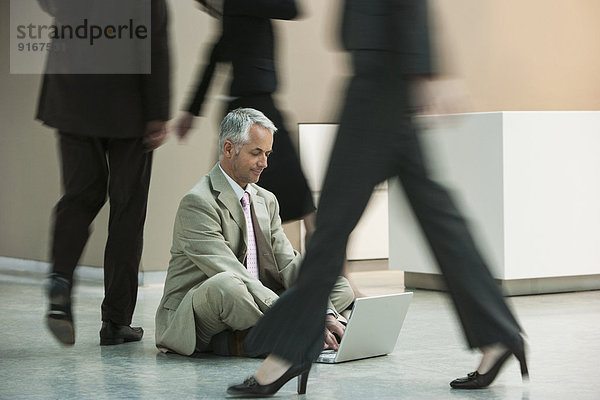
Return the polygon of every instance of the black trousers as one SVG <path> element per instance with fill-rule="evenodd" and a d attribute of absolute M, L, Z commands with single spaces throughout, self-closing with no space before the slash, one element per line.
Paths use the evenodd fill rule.
<path fill-rule="evenodd" d="M 290 139 L 283 116 L 276 106 L 270 93 L 239 97 L 229 103 L 226 112 L 243 107 L 253 108 L 260 111 L 275 124 L 278 129 L 273 142 L 273 152 L 269 158 L 267 167 L 262 173 L 258 185 L 274 193 L 280 205 L 280 215 L 282 222 L 286 222 L 300 219 L 315 210 L 314 203 L 295 148 Z"/>
<path fill-rule="evenodd" d="M 397 177 L 401 182 L 412 207 L 443 274 L 460 319 L 469 347 L 479 347 L 497 342 L 512 343 L 521 330 L 490 273 L 475 244 L 464 220 L 447 191 L 429 177 L 417 135 L 413 127 L 408 98 L 407 82 L 397 73 L 401 68 L 401 61 L 392 53 L 373 51 L 354 51 L 353 58 L 355 74 L 350 82 L 337 136 L 323 188 L 317 216 L 317 228 L 307 246 L 306 255 L 296 282 L 263 317 L 246 338 L 245 347 L 250 354 L 272 353 L 295 363 L 313 360 L 322 348 L 326 302 L 335 281 L 342 269 L 348 237 L 361 217 L 375 185 L 385 179 Z"/>
<path fill-rule="evenodd" d="M 54 209 L 53 241 L 51 246 L 53 267 L 53 272 L 61 274 L 71 279 L 89 237 L 91 224 L 109 196 L 110 200 L 110 214 L 107 241 L 104 256 L 104 274 L 105 296 L 102 306 L 102 320 L 126 325 L 130 325 L 136 302 L 138 282 L 138 272 L 143 243 L 143 231 L 146 214 L 148 193 L 151 172 L 152 154 L 145 152 L 141 137 L 128 139 L 98 138 L 59 132 L 59 143 L 62 177 L 63 195 Z"/>

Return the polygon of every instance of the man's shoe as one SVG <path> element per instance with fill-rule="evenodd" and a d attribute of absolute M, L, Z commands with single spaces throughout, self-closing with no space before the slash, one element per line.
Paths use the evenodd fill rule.
<path fill-rule="evenodd" d="M 210 344 L 214 353 L 221 356 L 225 356 L 248 357 L 248 356 L 243 349 L 243 342 L 250 329 L 239 331 L 234 331 L 226 330 L 212 336 Z"/>
<path fill-rule="evenodd" d="M 127 342 L 139 341 L 142 339 L 144 331 L 141 327 L 132 327 L 128 325 L 119 325 L 109 321 L 103 321 L 101 329 L 99 333 L 100 337 L 100 345 L 115 345 Z"/>
<path fill-rule="evenodd" d="M 49 310 L 46 316 L 46 325 L 55 338 L 63 344 L 68 345 L 73 345 L 75 341 L 74 328 L 71 303 L 71 292 L 72 284 L 70 280 L 58 274 L 50 274 L 48 288 Z"/>

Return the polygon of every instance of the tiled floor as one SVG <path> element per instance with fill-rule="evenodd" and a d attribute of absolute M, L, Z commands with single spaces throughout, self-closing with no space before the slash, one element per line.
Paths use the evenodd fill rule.
<path fill-rule="evenodd" d="M 280 399 L 538 399 L 600 400 L 600 291 L 510 298 L 511 302 L 528 335 L 531 380 L 527 385 L 521 382 L 517 363 L 511 359 L 492 387 L 477 391 L 456 391 L 447 386 L 450 380 L 474 369 L 478 360 L 477 353 L 467 351 L 450 305 L 444 293 L 417 290 L 394 352 L 387 356 L 335 365 L 315 365 L 310 375 L 307 395 L 296 396 L 294 383 L 287 384 L 276 396 Z M 213 399 L 226 398 L 225 389 L 229 384 L 239 382 L 256 369 L 261 360 L 207 356 L 192 358 L 158 353 L 154 346 L 154 314 L 163 289 L 157 284 L 141 287 L 134 323 L 143 326 L 146 332 L 143 342 L 107 347 L 98 346 L 99 312 L 103 291 L 98 284 L 80 284 L 75 293 L 76 345 L 70 348 L 61 347 L 46 331 L 42 319 L 45 309 L 45 300 L 39 275 L 8 274 L 0 272 L 0 398 L 5 399 Z M 359 288 L 366 294 L 379 294 L 402 290 L 402 273 L 385 271 L 353 272 Z"/>

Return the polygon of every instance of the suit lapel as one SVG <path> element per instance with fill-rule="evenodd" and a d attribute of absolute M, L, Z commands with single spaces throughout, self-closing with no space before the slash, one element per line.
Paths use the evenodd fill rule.
<path fill-rule="evenodd" d="M 269 270 L 276 269 L 273 263 L 271 245 L 268 234 L 270 233 L 270 217 L 263 197 L 259 196 L 255 187 L 250 186 L 250 191 L 252 195 L 253 224 L 254 228 L 258 253 L 260 277 L 263 281 L 265 270 Z"/>
<path fill-rule="evenodd" d="M 209 173 L 213 190 L 218 191 L 217 199 L 225 206 L 236 223 L 242 231 L 245 243 L 247 247 L 247 238 L 245 216 L 241 204 L 238 200 L 233 189 L 221 171 L 217 163 Z"/>
<path fill-rule="evenodd" d="M 270 239 L 270 216 L 264 198 L 258 195 L 257 189 L 251 184 L 249 188 L 252 200 L 251 207 L 257 248 L 258 250 L 259 272 L 261 279 L 264 275 L 264 269 L 277 271 L 272 254 Z M 247 233 L 245 217 L 241 204 L 237 199 L 234 191 L 217 164 L 209 173 L 213 190 L 218 192 L 217 198 L 229 212 L 233 219 L 241 230 L 245 246 L 247 249 Z"/>
<path fill-rule="evenodd" d="M 256 221 L 253 221 L 256 227 L 256 222 L 258 223 L 258 227 L 262 236 L 261 240 L 267 240 L 264 232 L 270 232 L 270 220 L 269 213 L 266 206 L 264 199 L 260 196 L 258 196 L 257 191 L 255 187 L 251 185 L 250 190 L 252 197 L 252 204 L 254 211 Z"/>

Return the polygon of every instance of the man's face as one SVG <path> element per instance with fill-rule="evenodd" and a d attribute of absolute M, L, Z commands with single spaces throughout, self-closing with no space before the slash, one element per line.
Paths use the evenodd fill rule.
<path fill-rule="evenodd" d="M 224 152 L 222 166 L 235 182 L 245 189 L 248 183 L 257 183 L 262 172 L 267 166 L 267 157 L 272 153 L 273 135 L 269 130 L 257 124 L 253 124 L 249 131 L 249 141 L 240 148 L 237 155 L 233 143 L 226 141 L 224 145 Z"/>

